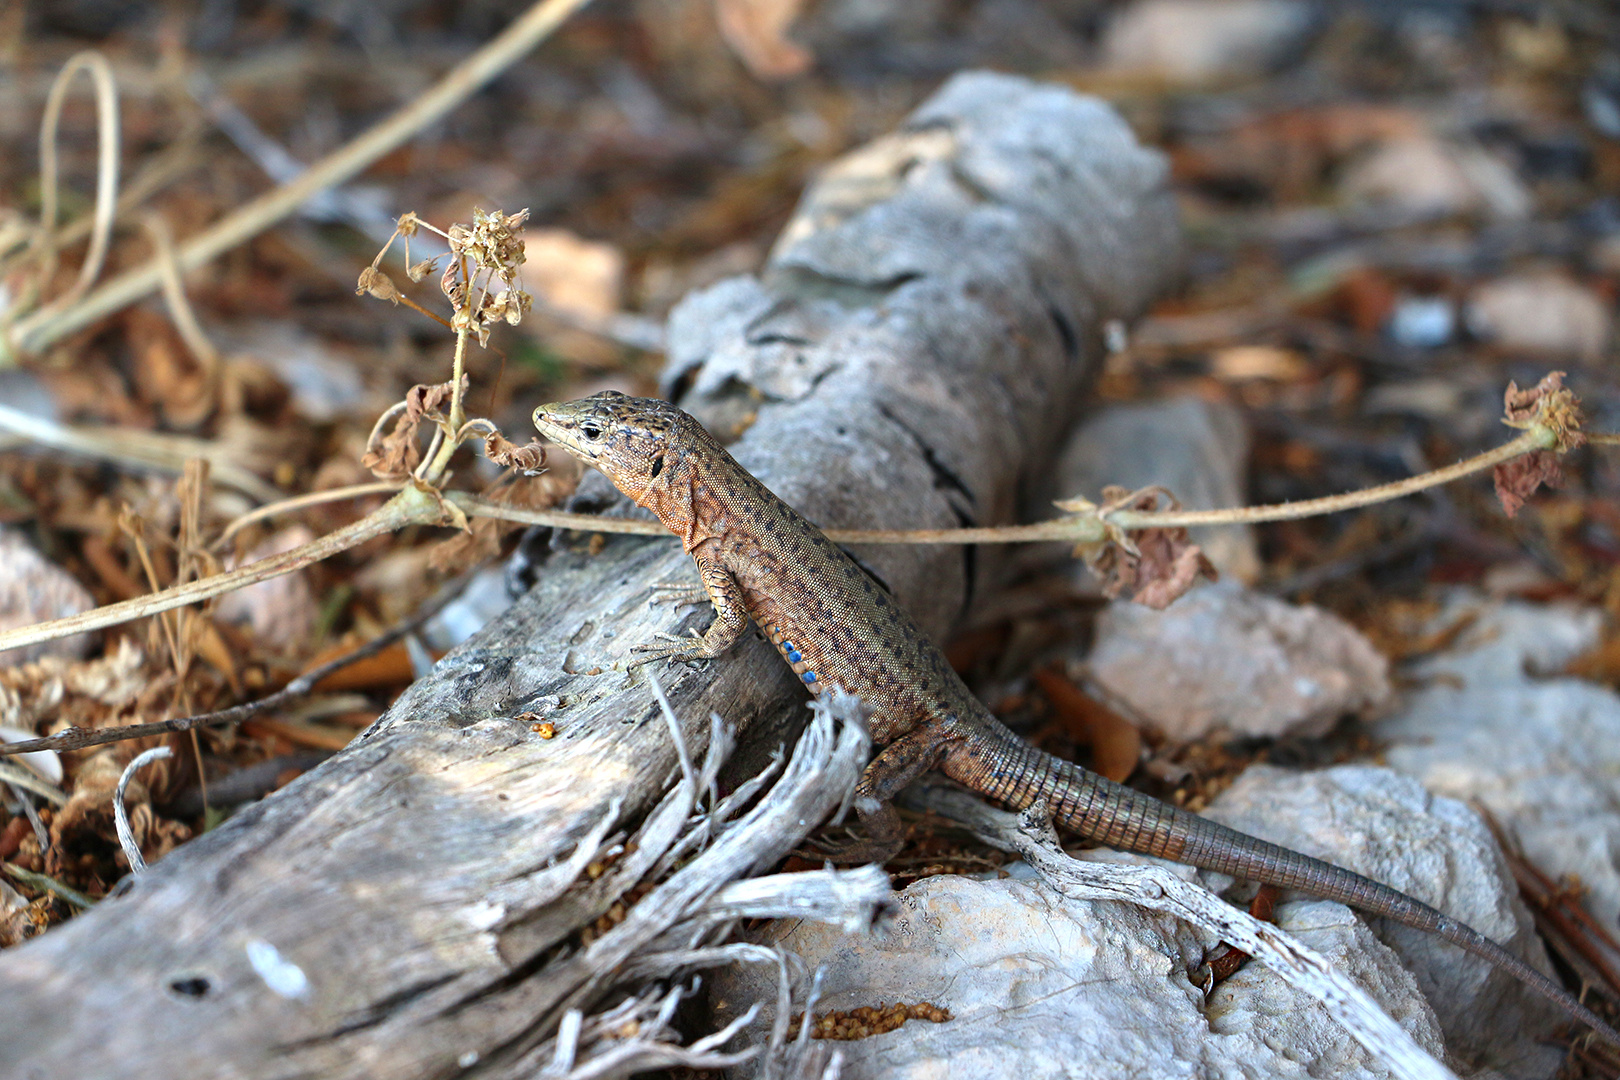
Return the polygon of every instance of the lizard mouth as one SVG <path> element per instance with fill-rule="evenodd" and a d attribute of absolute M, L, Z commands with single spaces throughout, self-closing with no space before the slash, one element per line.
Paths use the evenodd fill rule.
<path fill-rule="evenodd" d="M 591 447 L 579 435 L 577 420 L 560 415 L 549 406 L 541 405 L 533 412 L 532 421 L 538 432 L 548 441 L 559 446 L 578 457 L 592 460 L 596 455 Z"/>

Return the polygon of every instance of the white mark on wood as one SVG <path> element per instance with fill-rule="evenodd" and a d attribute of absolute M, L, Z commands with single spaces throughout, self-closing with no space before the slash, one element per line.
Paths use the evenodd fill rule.
<path fill-rule="evenodd" d="M 247 941 L 245 949 L 249 962 L 271 991 L 284 998 L 299 1000 L 308 997 L 310 986 L 308 978 L 299 966 L 284 958 L 271 943 L 255 939 Z"/>
<path fill-rule="evenodd" d="M 505 917 L 506 909 L 504 905 L 483 901 L 479 901 L 464 910 L 463 916 L 473 928 L 482 931 L 493 927 Z"/>

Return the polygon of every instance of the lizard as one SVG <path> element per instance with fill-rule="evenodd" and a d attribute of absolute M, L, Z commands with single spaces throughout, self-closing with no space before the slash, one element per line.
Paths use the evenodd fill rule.
<path fill-rule="evenodd" d="M 1475 929 L 1394 888 L 1335 865 L 1221 825 L 1032 747 L 1007 728 L 978 700 L 923 630 L 857 562 L 744 468 L 696 419 L 668 402 L 605 391 L 577 401 L 540 405 L 532 417 L 543 438 L 603 473 L 625 495 L 654 514 L 692 557 L 716 618 L 700 638 L 667 636 L 635 646 L 639 662 L 714 660 L 738 641 L 752 619 L 813 695 L 839 688 L 862 701 L 877 752 L 857 783 L 854 804 L 879 862 L 897 851 L 903 833 L 891 800 L 911 781 L 932 769 L 1017 811 L 1044 799 L 1059 826 L 1100 844 L 1344 903 L 1354 909 L 1428 931 L 1505 971 L 1617 1047 L 1620 1034 L 1553 980 Z"/>

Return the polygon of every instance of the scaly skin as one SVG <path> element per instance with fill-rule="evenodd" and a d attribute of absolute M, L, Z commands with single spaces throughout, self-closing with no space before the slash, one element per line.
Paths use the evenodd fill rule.
<path fill-rule="evenodd" d="M 737 641 L 751 617 L 815 695 L 834 687 L 858 696 L 870 711 L 872 736 L 883 749 L 862 776 L 856 804 L 880 854 L 898 845 L 898 821 L 889 802 L 906 784 L 931 768 L 1018 810 L 1044 799 L 1061 826 L 1103 844 L 1321 897 L 1436 934 L 1509 973 L 1617 1046 L 1620 1035 L 1550 979 L 1475 930 L 1395 889 L 1331 864 L 1233 830 L 1108 780 L 1029 746 L 1008 730 L 977 700 L 922 630 L 851 558 L 738 464 L 694 418 L 665 402 L 606 392 L 574 402 L 540 406 L 533 415 L 540 434 L 604 473 L 624 493 L 659 517 L 692 556 L 718 617 L 701 639 L 670 638 L 638 647 L 643 660 L 715 658 Z"/>

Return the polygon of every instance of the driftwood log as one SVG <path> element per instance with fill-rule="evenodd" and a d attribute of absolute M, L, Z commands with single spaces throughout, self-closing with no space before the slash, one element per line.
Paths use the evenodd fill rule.
<path fill-rule="evenodd" d="M 7 1076 L 532 1076 L 586 988 L 608 985 L 611 970 L 579 979 L 580 934 L 653 868 L 635 846 L 614 856 L 609 845 L 658 817 L 683 773 L 645 670 L 625 671 L 629 647 L 657 632 L 706 623 L 709 614 L 648 606 L 649 583 L 692 574 L 675 542 L 623 538 L 596 554 L 563 550 L 544 561 L 537 585 L 498 620 L 444 659 L 342 754 L 150 868 L 113 899 L 42 938 L 0 956 L 0 1074 Z M 742 431 L 732 451 L 784 498 L 826 526 L 933 527 L 1008 520 L 1023 477 L 1044 467 L 1097 362 L 1107 322 L 1136 315 L 1174 272 L 1178 235 L 1163 159 L 1141 148 L 1110 108 L 1064 89 L 995 74 L 956 77 L 894 133 L 841 160 L 808 192 L 760 278 L 733 279 L 687 299 L 671 318 L 666 390 L 722 433 Z M 705 756 L 714 712 L 738 725 L 741 746 L 773 750 L 806 714 L 804 690 L 756 634 L 717 663 L 658 671 L 693 756 Z M 936 636 L 962 613 L 974 583 L 973 551 L 951 547 L 882 547 L 856 552 Z M 816 820 L 780 819 L 776 847 L 735 859 L 734 877 L 796 843 Z M 518 715 L 532 710 L 555 722 L 559 737 L 542 741 Z M 581 873 L 592 856 L 611 867 L 597 879 Z"/>

